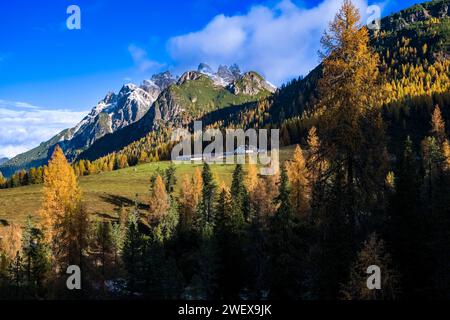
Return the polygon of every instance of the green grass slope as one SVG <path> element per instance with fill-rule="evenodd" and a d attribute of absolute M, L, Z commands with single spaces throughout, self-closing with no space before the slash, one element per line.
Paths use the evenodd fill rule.
<path fill-rule="evenodd" d="M 145 164 L 120 170 L 82 177 L 79 180 L 83 195 L 83 200 L 89 213 L 99 218 L 109 219 L 117 217 L 118 212 L 122 206 L 133 207 L 136 196 L 143 214 L 147 208 L 150 179 L 153 174 L 159 169 L 163 170 L 169 166 L 170 162 L 166 161 Z M 37 212 L 41 204 L 42 190 L 42 185 L 32 185 L 18 188 L 0 190 L 0 227 L 12 223 L 23 223 L 29 213 L 39 219 Z M 212 164 L 211 167 L 219 185 L 223 182 L 229 185 L 235 165 L 216 165 Z M 178 182 L 178 188 L 185 174 L 192 175 L 196 168 L 201 169 L 201 164 L 181 164 L 176 166 L 176 175 Z M 281 161 L 291 158 L 294 146 L 281 149 L 280 154 Z"/>

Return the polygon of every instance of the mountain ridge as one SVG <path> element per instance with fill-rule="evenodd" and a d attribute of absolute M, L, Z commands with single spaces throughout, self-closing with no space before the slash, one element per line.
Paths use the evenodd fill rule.
<path fill-rule="evenodd" d="M 7 161 L 0 165 L 0 169 L 7 177 L 17 171 L 46 164 L 56 144 L 60 145 L 69 161 L 73 161 L 81 154 L 92 146 L 97 140 L 126 128 L 146 117 L 139 125 L 132 128 L 137 130 L 134 136 L 139 138 L 161 122 L 168 122 L 173 118 L 174 125 L 185 122 L 182 113 L 187 112 L 191 114 L 187 117 L 194 117 L 203 112 L 201 109 L 209 110 L 215 105 L 221 106 L 229 104 L 245 102 L 258 99 L 259 92 L 263 91 L 269 94 L 275 91 L 275 88 L 258 75 L 259 82 L 248 83 L 249 74 L 258 74 L 254 72 L 241 74 L 237 64 L 230 67 L 221 65 L 215 73 L 206 63 L 201 63 L 197 70 L 186 71 L 181 77 L 175 77 L 168 71 L 157 74 L 137 85 L 130 83 L 124 84 L 118 93 L 110 92 L 92 108 L 88 115 L 72 128 L 65 129 L 40 145 Z M 237 90 L 233 93 L 233 88 L 244 86 L 242 93 Z M 211 96 L 203 97 L 202 90 Z M 249 100 L 241 96 L 250 96 Z M 254 84 L 258 88 L 250 88 Z"/>

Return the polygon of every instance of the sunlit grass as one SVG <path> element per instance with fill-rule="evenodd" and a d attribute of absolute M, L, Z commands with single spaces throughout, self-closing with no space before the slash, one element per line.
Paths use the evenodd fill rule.
<path fill-rule="evenodd" d="M 151 176 L 159 169 L 163 170 L 170 166 L 170 161 L 143 164 L 138 166 L 79 178 L 80 186 L 83 192 L 83 200 L 89 213 L 101 218 L 116 217 L 121 207 L 133 207 L 136 200 L 141 204 L 141 211 L 145 211 L 147 202 Z M 39 219 L 37 212 L 41 204 L 42 185 L 34 185 L 16 188 L 0 190 L 0 225 L 8 223 L 23 223 L 29 213 Z M 234 165 L 220 165 L 212 164 L 211 167 L 218 185 L 222 183 L 230 185 Z M 201 170 L 202 164 L 181 164 L 176 166 L 177 187 L 178 189 L 184 175 L 192 175 L 197 167 Z M 287 147 L 280 150 L 280 160 L 285 160 L 291 157 L 293 147 Z"/>

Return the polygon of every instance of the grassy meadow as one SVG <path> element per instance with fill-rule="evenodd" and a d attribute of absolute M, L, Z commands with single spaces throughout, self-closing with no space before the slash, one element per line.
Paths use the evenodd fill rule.
<path fill-rule="evenodd" d="M 83 192 L 83 200 L 89 213 L 99 218 L 110 219 L 116 217 L 121 207 L 132 207 L 137 198 L 142 214 L 147 208 L 150 177 L 159 169 L 164 171 L 170 164 L 169 160 L 160 162 L 149 163 L 110 172 L 105 172 L 94 175 L 81 177 L 79 179 L 80 186 Z M 0 190 L 0 226 L 15 223 L 23 223 L 30 213 L 38 220 L 37 210 L 41 207 L 42 185 L 31 185 L 17 188 Z M 210 165 L 219 186 L 221 183 L 230 184 L 235 165 L 217 164 Z M 176 166 L 177 187 L 179 187 L 184 175 L 192 175 L 197 167 L 201 170 L 201 164 L 181 164 Z M 280 150 L 280 160 L 283 161 L 291 157 L 294 147 L 290 146 Z"/>

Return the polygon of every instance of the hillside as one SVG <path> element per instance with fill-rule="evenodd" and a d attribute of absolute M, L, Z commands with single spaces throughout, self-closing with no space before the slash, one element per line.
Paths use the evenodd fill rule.
<path fill-rule="evenodd" d="M 224 86 L 222 84 L 218 85 L 211 76 L 197 71 L 190 71 L 182 75 L 176 84 L 172 85 L 162 92 L 144 117 L 139 121 L 112 134 L 107 135 L 97 141 L 87 150 L 79 155 L 77 159 L 95 160 L 110 153 L 118 151 L 136 141 L 160 129 L 187 126 L 194 120 L 199 119 L 211 112 L 222 110 L 226 115 L 229 108 L 240 108 L 248 104 L 254 104 L 261 99 L 270 96 L 274 90 L 261 76 L 254 72 L 245 73 L 231 83 Z"/>
<path fill-rule="evenodd" d="M 72 161 L 77 158 L 94 160 L 113 151 L 117 151 L 161 126 L 172 126 L 185 125 L 191 121 L 211 111 L 231 106 L 237 106 L 250 102 L 254 102 L 273 93 L 276 89 L 255 72 L 248 72 L 241 74 L 238 66 L 220 66 L 215 73 L 210 67 L 202 62 L 196 71 L 185 72 L 180 78 L 176 79 L 168 72 L 155 75 L 149 80 L 144 80 L 141 85 L 127 84 L 116 94 L 110 91 L 91 111 L 82 121 L 73 128 L 67 129 L 35 148 L 17 156 L 0 165 L 0 171 L 7 177 L 19 170 L 45 165 L 57 143 L 63 149 L 67 158 Z"/>
<path fill-rule="evenodd" d="M 88 212 L 99 218 L 105 218 L 116 217 L 121 206 L 128 208 L 133 206 L 137 194 L 138 200 L 142 205 L 141 209 L 144 213 L 148 199 L 148 193 L 151 176 L 158 170 L 165 170 L 170 164 L 169 160 L 159 162 L 149 163 L 123 169 L 79 178 L 80 184 L 84 197 Z M 33 185 L 9 189 L 0 189 L 0 226 L 12 222 L 23 223 L 29 213 L 39 218 L 36 213 L 40 206 L 42 193 L 42 184 Z M 223 182 L 229 185 L 231 181 L 234 165 L 213 165 L 212 169 L 219 183 Z M 182 177 L 186 174 L 191 176 L 196 168 L 201 169 L 201 165 L 194 164 L 190 165 L 184 164 L 176 166 L 177 187 L 179 189 Z M 292 158 L 293 146 L 280 149 L 280 160 L 284 161 Z"/>
<path fill-rule="evenodd" d="M 166 86 L 144 116 L 139 120 L 94 141 L 92 145 L 77 156 L 77 160 L 96 160 L 107 155 L 107 162 L 113 162 L 124 154 L 128 159 L 128 164 L 133 165 L 139 162 L 141 157 L 155 159 L 167 159 L 169 153 L 171 128 L 181 126 L 191 126 L 193 120 L 202 120 L 205 126 L 218 128 L 235 127 L 251 128 L 272 127 L 281 128 L 281 145 L 303 143 L 307 130 L 318 121 L 315 107 L 318 97 L 317 86 L 322 73 L 322 65 L 318 66 L 305 77 L 300 77 L 282 86 L 272 94 L 273 88 L 260 76 L 253 72 L 241 73 L 237 66 L 227 67 L 222 65 L 215 73 L 208 65 L 201 63 L 196 71 L 188 71 L 175 81 L 170 74 L 163 73 L 159 82 L 151 81 Z M 389 152 L 396 155 L 408 135 L 418 149 L 422 138 L 428 131 L 432 111 L 435 105 L 443 107 L 450 103 L 450 65 L 447 58 L 450 14 L 450 1 L 444 0 L 417 5 L 382 19 L 381 32 L 371 32 L 371 45 L 380 55 L 380 70 L 384 76 L 386 95 L 383 112 L 389 135 Z M 48 151 L 57 138 L 30 152 L 44 158 L 48 157 Z M 442 113 L 447 122 L 450 118 L 450 112 L 444 107 Z M 97 166 L 100 171 L 106 165 L 103 158 Z M 32 163 L 38 166 L 42 161 Z"/>
<path fill-rule="evenodd" d="M 124 85 L 117 94 L 110 92 L 106 94 L 105 98 L 98 102 L 88 115 L 79 122 L 75 127 L 64 130 L 47 141 L 43 142 L 37 147 L 13 158 L 0 165 L 0 170 L 5 176 L 9 176 L 18 170 L 41 166 L 46 164 L 54 149 L 57 143 L 63 149 L 68 159 L 73 161 L 79 153 L 88 148 L 97 140 L 106 134 L 114 132 L 131 124 L 142 118 L 148 111 L 151 103 L 155 101 L 162 89 L 153 82 L 146 81 L 140 86 L 129 84 Z"/>
<path fill-rule="evenodd" d="M 344 0 L 321 38 L 321 63 L 305 77 L 298 77 L 277 90 L 255 71 L 241 73 L 237 66 L 220 66 L 216 71 L 204 63 L 173 80 L 166 72 L 157 79 L 146 81 L 139 87 L 127 85 L 127 92 L 150 92 L 157 87 L 165 86 L 139 119 L 127 120 L 128 105 L 111 93 L 79 126 L 64 133 L 47 166 L 16 173 L 9 180 L 0 179 L 0 215 L 0 299 L 87 299 L 247 301 L 342 301 L 383 300 L 387 301 L 450 300 L 450 292 L 450 77 L 449 40 L 450 0 L 440 0 L 414 6 L 383 19 L 381 30 L 368 30 L 360 25 L 361 13 L 352 0 Z M 222 132 L 231 128 L 280 129 L 280 160 L 278 172 L 258 172 L 258 167 L 245 164 L 202 164 L 196 147 L 194 153 L 199 163 L 177 164 L 168 161 L 177 141 L 171 137 L 179 127 L 194 130 L 194 120 L 203 120 L 204 129 L 215 128 Z M 68 276 L 80 285 L 78 291 L 68 290 L 67 265 L 87 276 Z M 217 135 L 212 145 L 205 141 L 204 158 L 213 154 L 220 161 Z M 86 143 L 73 155 L 64 143 L 74 143 L 77 132 Z M 238 138 L 238 152 L 222 155 L 234 161 L 241 150 L 248 150 Z M 258 145 L 272 153 L 275 149 L 272 139 L 270 146 Z M 182 146 L 197 142 L 197 135 Z M 117 130 L 105 132 L 116 123 Z"/>
<path fill-rule="evenodd" d="M 419 148 L 420 141 L 430 129 L 431 112 L 436 104 L 442 107 L 443 118 L 450 122 L 450 112 L 447 107 L 450 103 L 450 66 L 448 57 L 450 53 L 450 0 L 439 0 L 416 5 L 382 19 L 380 32 L 371 32 L 371 46 L 380 56 L 380 71 L 384 76 L 385 97 L 383 111 L 389 135 L 389 148 L 392 153 L 397 154 L 407 136 L 411 136 L 415 147 Z M 211 125 L 217 127 L 227 125 L 249 127 L 281 127 L 282 144 L 287 144 L 303 142 L 308 129 L 318 121 L 315 107 L 318 97 L 318 83 L 322 73 L 322 66 L 320 65 L 305 77 L 300 77 L 283 86 L 272 96 L 261 101 L 256 108 L 252 106 L 244 110 L 238 110 L 233 115 L 220 119 L 215 119 Z"/>

